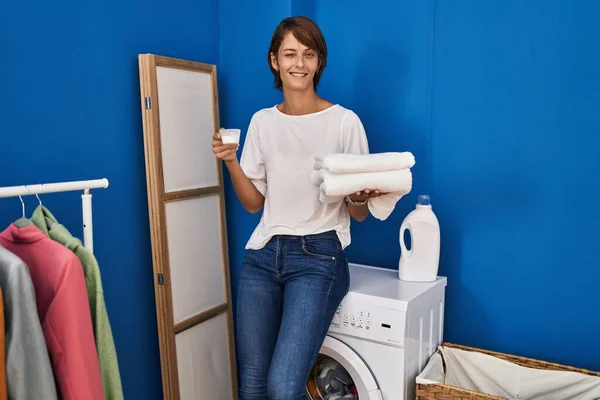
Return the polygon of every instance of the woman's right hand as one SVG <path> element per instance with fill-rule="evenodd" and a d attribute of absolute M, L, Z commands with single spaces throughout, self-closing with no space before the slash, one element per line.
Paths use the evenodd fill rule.
<path fill-rule="evenodd" d="M 221 138 L 220 133 L 216 132 L 213 136 L 213 143 L 212 141 L 213 152 L 217 158 L 226 162 L 227 163 L 237 160 L 237 155 L 236 153 L 239 148 L 239 144 L 223 144 Z"/>

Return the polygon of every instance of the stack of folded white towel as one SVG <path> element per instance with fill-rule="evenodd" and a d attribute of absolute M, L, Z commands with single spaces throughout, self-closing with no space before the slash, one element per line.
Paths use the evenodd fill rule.
<path fill-rule="evenodd" d="M 412 174 L 410 169 L 415 165 L 415 158 L 411 152 L 389 152 L 364 155 L 339 153 L 329 154 L 324 157 L 315 157 L 314 168 L 310 177 L 311 182 L 320 188 L 320 200 L 325 203 L 330 203 L 339 201 L 348 195 L 365 190 L 378 190 L 382 195 L 369 200 L 368 206 L 372 216 L 384 221 L 392 212 L 398 200 L 411 191 L 412 187 Z"/>

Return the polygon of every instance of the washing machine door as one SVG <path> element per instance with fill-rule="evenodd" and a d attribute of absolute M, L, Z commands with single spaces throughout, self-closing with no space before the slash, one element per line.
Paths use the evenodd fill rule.
<path fill-rule="evenodd" d="M 322 354 L 331 357 L 342 365 L 352 378 L 357 390 L 359 400 L 383 400 L 383 399 L 376 380 L 371 371 L 359 355 L 350 347 L 342 341 L 334 337 L 327 335 L 322 345 L 320 352 Z"/>

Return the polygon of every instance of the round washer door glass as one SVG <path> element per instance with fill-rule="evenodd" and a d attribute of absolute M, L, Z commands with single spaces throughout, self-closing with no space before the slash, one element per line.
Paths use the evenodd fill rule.
<path fill-rule="evenodd" d="M 319 353 L 332 358 L 344 367 L 352 379 L 357 390 L 359 400 L 383 400 L 382 396 L 377 383 L 371 371 L 357 353 L 350 347 L 338 339 L 328 335 L 325 339 Z"/>

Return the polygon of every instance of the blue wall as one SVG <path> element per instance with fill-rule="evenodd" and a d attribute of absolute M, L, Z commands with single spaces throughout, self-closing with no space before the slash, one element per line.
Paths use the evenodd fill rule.
<path fill-rule="evenodd" d="M 100 263 L 107 306 L 115 338 L 126 399 L 162 399 L 161 381 L 147 205 L 137 54 L 152 53 L 213 63 L 218 63 L 218 1 L 175 0 L 169 3 L 151 0 L 124 2 L 110 0 L 101 2 L 4 2 L 0 16 L 0 47 L 3 61 L 0 65 L 0 158 L 3 168 L 0 174 L 0 186 L 106 177 L 110 182 L 109 189 L 93 191 L 95 251 Z M 80 193 L 41 195 L 42 200 L 71 231 L 82 238 Z M 21 215 L 19 198 L 0 199 L 0 225 L 2 229 Z M 27 215 L 32 212 L 37 203 L 36 197 L 26 197 Z"/>
<path fill-rule="evenodd" d="M 415 2 L 378 2 L 371 7 L 359 1 L 318 3 L 316 18 L 326 36 L 331 49 L 330 63 L 323 79 L 322 95 L 354 108 L 364 121 L 373 151 L 411 150 L 416 156 L 414 193 L 402 200 L 392 217 L 384 223 L 372 222 L 353 226 L 354 243 L 348 252 L 352 260 L 395 268 L 398 257 L 397 228 L 420 192 L 429 192 L 441 223 L 443 248 L 440 273 L 449 277 L 445 340 L 600 370 L 600 344 L 595 340 L 600 329 L 599 299 L 595 281 L 599 276 L 594 252 L 598 238 L 600 187 L 600 100 L 599 3 L 591 1 L 491 2 L 431 0 Z"/>
<path fill-rule="evenodd" d="M 449 340 L 600 370 L 600 344 L 597 339 L 600 328 L 600 301 L 596 280 L 600 278 L 597 256 L 600 192 L 600 3 L 593 1 L 516 1 L 488 2 L 443 0 L 437 2 L 435 17 L 431 143 L 433 201 L 441 219 L 444 240 L 442 272 L 449 276 L 447 336 Z"/>
<path fill-rule="evenodd" d="M 253 111 L 279 103 L 281 96 L 273 87 L 265 56 L 273 29 L 282 18 L 299 13 L 314 17 L 326 35 L 330 50 L 329 63 L 319 91 L 324 97 L 356 110 L 365 124 L 373 152 L 411 150 L 416 156 L 414 191 L 400 202 L 392 216 L 384 223 L 372 219 L 353 226 L 353 243 L 347 251 L 351 261 L 396 268 L 399 255 L 398 227 L 421 193 L 430 193 L 441 223 L 443 244 L 440 273 L 449 277 L 446 329 L 447 340 L 600 370 L 600 346 L 595 339 L 600 328 L 593 253 L 598 237 L 600 186 L 600 136 L 600 58 L 598 48 L 600 5 L 594 1 L 496 2 L 434 0 L 367 3 L 357 1 L 271 0 L 252 6 L 233 0 L 119 3 L 113 0 L 99 4 L 9 4 L 0 15 L 0 42 L 5 62 L 0 65 L 0 134 L 1 186 L 17 184 L 108 177 L 110 189 L 94 191 L 95 249 L 101 265 L 106 298 L 118 350 L 126 398 L 162 399 L 146 195 L 137 56 L 147 52 L 218 64 L 222 126 L 246 128 Z M 226 187 L 233 292 L 235 297 L 243 248 L 260 216 L 247 214 L 237 202 L 227 176 Z M 42 196 L 42 201 L 76 234 L 81 236 L 80 195 L 73 193 Z M 0 198 L 0 226 L 4 226 L 20 216 L 20 201 Z M 28 214 L 35 208 L 36 198 L 27 197 Z"/>

